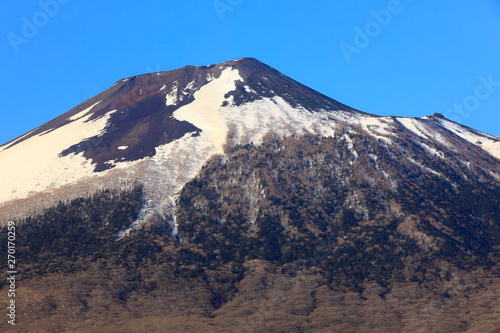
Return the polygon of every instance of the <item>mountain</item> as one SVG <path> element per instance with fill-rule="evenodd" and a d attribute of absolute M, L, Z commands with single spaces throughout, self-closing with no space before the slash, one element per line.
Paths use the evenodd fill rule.
<path fill-rule="evenodd" d="M 40 331 L 102 332 L 177 331 L 200 332 L 315 332 L 404 331 L 494 332 L 500 325 L 498 311 L 500 228 L 500 138 L 458 124 L 437 113 L 423 118 L 383 117 L 359 111 L 310 89 L 251 57 L 218 64 L 135 76 L 117 81 L 113 86 L 53 120 L 0 147 L 0 213 L 3 222 L 16 219 L 18 227 L 18 256 L 23 265 L 18 293 L 26 305 L 18 310 L 26 332 L 36 325 Z M 0 235 L 6 241 L 6 229 Z"/>
<path fill-rule="evenodd" d="M 247 58 L 220 64 L 201 67 L 188 66 L 177 70 L 136 76 L 118 81 L 110 88 L 51 121 L 18 138 L 0 146 L 0 173 L 3 177 L 0 192 L 0 204 L 15 210 L 16 216 L 22 216 L 41 205 L 39 198 L 43 196 L 45 205 L 51 205 L 62 199 L 93 193 L 96 189 L 117 187 L 134 179 L 145 184 L 146 200 L 153 200 L 152 207 L 163 216 L 173 209 L 172 198 L 188 180 L 192 179 L 213 154 L 223 153 L 225 148 L 236 144 L 261 143 L 265 135 L 273 133 L 282 137 L 310 133 L 332 137 L 338 124 L 354 125 L 371 136 L 389 143 L 397 136 L 412 137 L 434 154 L 433 148 L 425 143 L 429 141 L 448 150 L 480 147 L 496 157 L 500 156 L 500 139 L 452 122 L 442 117 L 426 117 L 422 119 L 394 117 L 380 117 L 355 110 L 308 88 L 255 59 Z M 346 138 L 350 138 L 354 131 L 346 131 Z"/>

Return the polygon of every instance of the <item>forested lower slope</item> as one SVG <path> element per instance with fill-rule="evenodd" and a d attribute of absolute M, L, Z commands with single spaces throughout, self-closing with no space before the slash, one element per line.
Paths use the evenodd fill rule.
<path fill-rule="evenodd" d="M 383 328 L 387 331 L 415 330 L 425 322 L 428 331 L 493 332 L 497 324 L 498 252 L 500 244 L 500 185 L 488 171 L 499 167 L 492 158 L 463 161 L 459 153 L 448 152 L 445 158 L 434 156 L 417 144 L 396 141 L 392 144 L 361 136 L 348 138 L 340 134 L 335 139 L 310 135 L 280 139 L 268 137 L 262 145 L 240 145 L 228 150 L 226 156 L 215 156 L 204 166 L 199 175 L 184 187 L 177 198 L 176 217 L 177 229 L 159 217 L 122 238 L 117 237 L 136 220 L 144 204 L 142 186 L 137 185 L 123 191 L 105 190 L 88 197 L 60 203 L 41 214 L 17 222 L 17 256 L 19 260 L 19 320 L 22 333 L 35 325 L 43 332 L 97 332 L 101 330 L 122 332 L 175 330 L 197 332 L 269 331 L 274 332 L 345 332 Z M 6 243 L 6 230 L 1 230 L 0 242 Z M 0 255 L 5 256 L 6 247 L 2 247 Z"/>

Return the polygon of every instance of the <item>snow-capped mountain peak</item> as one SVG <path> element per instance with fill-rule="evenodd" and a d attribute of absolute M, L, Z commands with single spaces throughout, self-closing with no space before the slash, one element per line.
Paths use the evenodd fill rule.
<path fill-rule="evenodd" d="M 342 138 L 352 143 L 348 147 L 356 157 L 359 153 L 353 141 L 360 135 L 367 135 L 388 145 L 397 145 L 397 140 L 416 140 L 429 151 L 439 155 L 441 150 L 452 151 L 465 141 L 482 149 L 500 159 L 499 138 L 481 133 L 436 116 L 420 118 L 381 117 L 359 111 L 312 90 L 253 58 L 243 58 L 209 66 L 188 66 L 175 70 L 134 76 L 117 81 L 113 86 L 58 117 L 20 137 L 0 146 L 0 173 L 2 177 L 0 191 L 0 209 L 15 206 L 20 216 L 34 206 L 40 207 L 40 202 L 35 199 L 43 195 L 46 206 L 61 199 L 92 193 L 97 189 L 119 187 L 132 182 L 139 182 L 145 185 L 143 219 L 154 213 L 163 218 L 175 216 L 172 212 L 174 199 L 184 184 L 194 177 L 211 157 L 237 144 L 260 144 L 270 133 L 282 137 L 307 134 Z"/>

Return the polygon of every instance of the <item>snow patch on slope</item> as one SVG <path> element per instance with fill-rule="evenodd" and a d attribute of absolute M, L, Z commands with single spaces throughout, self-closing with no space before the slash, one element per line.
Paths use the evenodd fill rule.
<path fill-rule="evenodd" d="M 2 177 L 0 181 L 0 202 L 29 196 L 31 192 L 39 192 L 81 180 L 92 173 L 94 167 L 90 161 L 83 157 L 83 153 L 77 155 L 73 154 L 63 157 L 58 156 L 63 150 L 88 138 L 101 134 L 111 114 L 117 110 L 111 111 L 101 118 L 91 121 L 87 121 L 89 117 L 82 117 L 85 110 L 79 113 L 78 119 L 55 130 L 39 134 L 17 144 L 10 149 L 0 151 L 0 173 Z"/>
<path fill-rule="evenodd" d="M 144 198 L 146 202 L 136 221 L 123 235 L 127 234 L 130 230 L 140 225 L 151 217 L 156 215 L 168 221 L 173 225 L 175 235 L 177 227 L 175 209 L 175 201 L 178 194 L 185 184 L 195 177 L 214 152 L 213 143 L 208 136 L 193 136 L 194 133 L 189 133 L 171 143 L 160 146 L 156 148 L 156 155 L 147 161 L 148 167 L 144 175 Z"/>
<path fill-rule="evenodd" d="M 364 130 L 369 133 L 376 138 L 389 144 L 393 144 L 391 138 L 389 137 L 394 135 L 392 132 L 388 131 L 386 127 L 393 122 L 392 118 L 388 117 L 381 117 L 367 116 L 359 119 L 359 123 Z"/>
<path fill-rule="evenodd" d="M 9 147 L 16 144 L 16 142 L 20 142 L 24 138 L 28 136 L 36 130 L 37 129 L 34 129 L 23 135 L 17 138 L 12 142 L 8 144 L 6 143 L 2 145 L 0 145 L 0 152 L 7 149 Z"/>
<path fill-rule="evenodd" d="M 343 136 L 347 143 L 347 146 L 349 150 L 353 155 L 355 161 L 358 157 L 358 154 L 356 150 L 354 148 L 354 144 L 352 140 L 348 134 L 346 132 Z M 351 166 L 353 163 L 353 161 L 350 161 Z"/>
<path fill-rule="evenodd" d="M 460 137 L 480 147 L 484 150 L 488 152 L 495 157 L 500 159 L 500 138 L 484 133 L 477 131 L 472 131 L 465 127 L 453 122 L 449 121 L 445 119 L 440 119 L 439 122 L 442 126 Z"/>
<path fill-rule="evenodd" d="M 230 69 L 224 70 L 219 78 L 205 85 L 199 90 L 195 92 L 194 96 L 195 100 L 189 104 L 182 107 L 173 113 L 173 117 L 182 121 L 187 121 L 202 130 L 201 136 L 207 136 L 209 140 L 213 142 L 215 153 L 223 153 L 223 145 L 225 141 L 227 133 L 227 125 L 225 119 L 221 114 L 220 110 L 225 99 L 224 95 L 228 92 L 236 89 L 235 81 L 242 79 L 238 70 Z"/>
<path fill-rule="evenodd" d="M 96 103 L 82 111 L 76 114 L 69 118 L 68 119 L 68 120 L 73 121 L 75 121 L 79 119 L 84 117 L 93 107 L 102 102 L 100 101 Z M 90 114 L 88 118 L 87 116 L 87 120 L 90 116 Z M 85 119 L 84 121 L 86 121 Z"/>
<path fill-rule="evenodd" d="M 398 117 L 397 120 L 404 126 L 418 136 L 423 137 L 428 139 L 433 138 L 435 138 L 435 133 L 434 135 L 429 132 L 421 123 L 419 119 L 411 118 L 406 118 Z"/>
<path fill-rule="evenodd" d="M 414 143 L 420 146 L 425 149 L 432 155 L 437 156 L 441 158 L 445 158 L 443 157 L 445 156 L 443 152 L 432 147 L 423 142 L 418 140 L 414 138 L 410 138 Z"/>
<path fill-rule="evenodd" d="M 442 174 L 426 166 L 407 156 L 407 159 L 420 168 L 428 172 L 436 175 L 442 177 Z"/>
<path fill-rule="evenodd" d="M 334 124 L 329 118 L 329 114 L 326 112 L 313 113 L 301 107 L 295 108 L 290 105 L 281 97 L 277 96 L 270 98 L 264 98 L 238 106 L 232 105 L 225 106 L 220 110 L 227 123 L 230 139 L 235 140 L 235 143 L 244 144 L 252 142 L 256 144 L 260 144 L 266 134 L 271 131 L 276 134 L 282 136 L 288 136 L 294 134 L 298 134 L 313 133 L 324 136 L 333 136 L 335 132 L 334 129 Z"/>
<path fill-rule="evenodd" d="M 177 98 L 178 85 L 178 81 L 177 80 L 174 84 L 170 93 L 166 95 L 166 106 L 175 105 L 176 105 L 178 101 Z"/>
<path fill-rule="evenodd" d="M 437 141 L 451 148 L 455 147 L 448 142 L 447 142 L 437 130 L 430 131 L 425 127 L 429 126 L 426 122 L 433 121 L 442 127 L 469 142 L 480 147 L 495 157 L 500 159 L 500 138 L 488 134 L 473 130 L 471 130 L 466 127 L 445 119 L 432 119 L 428 117 L 421 118 L 423 119 L 409 118 L 396 118 L 400 123 L 418 136 L 424 138 Z M 430 147 L 421 143 L 425 148 L 438 155 L 441 156 L 441 154 Z"/>

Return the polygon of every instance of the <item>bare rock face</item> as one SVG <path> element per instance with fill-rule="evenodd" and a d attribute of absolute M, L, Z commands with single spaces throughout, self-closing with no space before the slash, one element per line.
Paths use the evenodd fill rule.
<path fill-rule="evenodd" d="M 209 66 L 189 66 L 171 71 L 141 75 L 117 81 L 112 87 L 35 130 L 0 146 L 0 223 L 17 220 L 17 256 L 22 264 L 18 278 L 18 324 L 15 328 L 1 320 L 1 332 L 450 332 L 497 332 L 500 325 L 498 313 L 500 228 L 500 138 L 457 124 L 438 114 L 422 118 L 380 117 L 350 108 L 303 85 L 255 59 L 247 58 Z M 0 230 L 0 243 L 7 244 L 7 229 Z M 2 293 L 9 287 L 0 281 Z"/>

